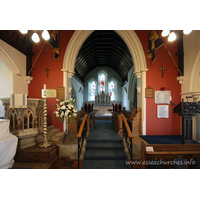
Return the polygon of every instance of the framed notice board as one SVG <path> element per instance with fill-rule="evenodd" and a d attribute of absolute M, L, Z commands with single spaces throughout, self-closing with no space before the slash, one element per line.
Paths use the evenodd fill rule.
<path fill-rule="evenodd" d="M 57 99 L 58 99 L 62 101 L 66 100 L 65 99 L 65 87 L 57 87 Z"/>
<path fill-rule="evenodd" d="M 153 87 L 152 89 L 149 85 L 145 90 L 145 98 L 153 98 Z"/>

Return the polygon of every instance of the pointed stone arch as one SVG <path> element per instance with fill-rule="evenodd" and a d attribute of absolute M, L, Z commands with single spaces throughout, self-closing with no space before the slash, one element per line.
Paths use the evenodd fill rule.
<path fill-rule="evenodd" d="M 115 30 L 116 33 L 123 39 L 127 46 L 129 50 L 133 60 L 134 66 L 134 73 L 137 74 L 141 74 L 141 90 L 140 99 L 141 99 L 139 107 L 141 107 L 142 111 L 142 131 L 143 135 L 146 135 L 146 101 L 145 97 L 146 79 L 146 75 L 147 67 L 146 60 L 143 48 L 141 43 L 135 31 L 131 30 Z M 65 88 L 66 94 L 66 98 L 70 97 L 69 96 L 67 91 L 68 85 L 68 74 L 74 74 L 75 70 L 75 65 L 79 50 L 85 41 L 90 35 L 94 30 L 79 30 L 75 31 L 71 38 L 67 47 L 64 55 L 62 71 L 64 72 L 63 75 L 63 84 Z"/>
<path fill-rule="evenodd" d="M 200 71 L 200 49 L 195 60 L 193 68 L 190 79 L 190 92 L 194 92 L 199 91 L 199 86 L 200 82 L 199 84 L 200 79 L 199 81 Z"/>
<path fill-rule="evenodd" d="M 2 47 L 0 47 L 0 60 L 2 60 L 2 61 L 8 69 L 9 71 L 13 71 L 15 75 L 16 74 L 19 74 L 19 70 L 15 64 L 10 57 Z"/>

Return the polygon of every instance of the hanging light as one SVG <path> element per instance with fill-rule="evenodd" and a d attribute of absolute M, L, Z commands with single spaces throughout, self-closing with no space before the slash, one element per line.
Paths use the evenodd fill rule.
<path fill-rule="evenodd" d="M 28 30 L 18 30 L 23 34 L 27 34 L 28 32 Z"/>
<path fill-rule="evenodd" d="M 46 40 L 49 40 L 50 38 L 49 32 L 46 30 L 45 29 L 42 33 L 42 37 Z"/>
<path fill-rule="evenodd" d="M 187 35 L 191 33 L 193 31 L 191 30 L 183 30 L 183 33 Z"/>
<path fill-rule="evenodd" d="M 170 31 L 168 30 L 163 30 L 161 34 L 164 38 L 165 37 L 169 35 L 170 33 Z"/>
<path fill-rule="evenodd" d="M 170 42 L 175 40 L 176 38 L 176 34 L 173 32 L 171 32 L 168 38 L 168 42 L 169 40 Z"/>
<path fill-rule="evenodd" d="M 32 40 L 37 43 L 38 41 L 39 43 L 40 39 L 37 33 L 34 33 L 32 36 Z"/>

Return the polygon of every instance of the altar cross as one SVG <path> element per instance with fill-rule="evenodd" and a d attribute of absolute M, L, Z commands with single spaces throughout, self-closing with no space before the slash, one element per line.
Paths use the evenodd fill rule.
<path fill-rule="evenodd" d="M 165 69 L 163 65 L 161 69 L 160 67 L 159 70 L 162 70 L 162 78 L 164 78 L 164 70 L 168 70 L 166 67 Z"/>
<path fill-rule="evenodd" d="M 49 68 L 48 70 L 48 66 L 45 70 L 47 73 L 47 79 L 48 77 L 48 73 L 50 70 Z"/>

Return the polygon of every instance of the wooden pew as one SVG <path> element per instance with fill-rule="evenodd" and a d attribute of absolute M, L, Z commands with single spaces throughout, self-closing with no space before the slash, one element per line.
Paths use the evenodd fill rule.
<path fill-rule="evenodd" d="M 151 161 L 158 161 L 159 164 L 163 164 L 163 168 L 173 168 L 175 163 L 174 164 L 174 159 L 187 159 L 189 169 L 190 168 L 194 168 L 194 165 L 196 161 L 196 159 L 200 159 L 200 144 L 148 144 L 147 142 L 143 141 L 142 140 L 141 147 L 141 167 L 142 169 L 149 168 L 149 165 Z M 152 146 L 153 150 L 154 151 L 150 151 L 146 149 L 150 147 L 151 148 Z"/>
<path fill-rule="evenodd" d="M 141 108 L 136 109 L 135 107 L 133 110 L 134 111 L 127 110 L 126 111 L 124 106 L 122 113 L 122 115 L 123 113 L 128 123 L 131 130 L 132 134 L 139 135 L 143 134 L 142 133 L 141 128 Z"/>

